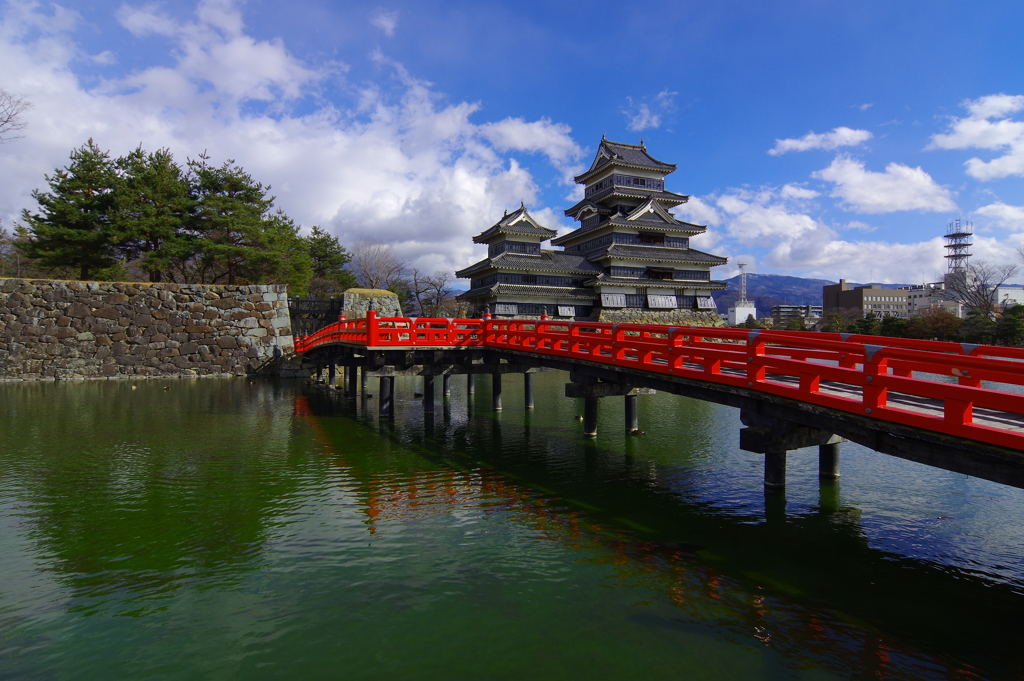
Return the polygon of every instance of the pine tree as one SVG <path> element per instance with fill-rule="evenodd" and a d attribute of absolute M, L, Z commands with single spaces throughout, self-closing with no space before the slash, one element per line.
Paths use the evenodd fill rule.
<path fill-rule="evenodd" d="M 311 295 L 318 297 L 337 295 L 356 285 L 356 279 L 352 272 L 344 267 L 353 259 L 336 237 L 317 226 L 313 226 L 307 240 L 313 275 L 309 285 Z"/>
<path fill-rule="evenodd" d="M 118 262 L 116 244 L 117 236 L 112 227 L 116 210 L 115 196 L 118 180 L 116 169 L 107 152 L 101 151 L 91 138 L 86 144 L 72 152 L 70 165 L 44 177 L 51 187 L 49 192 L 34 190 L 32 195 L 39 205 L 38 214 L 23 210 L 22 218 L 31 234 L 30 240 L 19 246 L 27 257 L 36 259 L 40 266 L 46 268 L 74 267 L 82 280 L 89 279 L 91 273 L 114 266 Z"/>
<path fill-rule="evenodd" d="M 186 261 L 192 279 L 208 283 L 288 283 L 295 294 L 302 295 L 312 274 L 307 243 L 298 235 L 298 227 L 282 211 L 272 212 L 274 197 L 268 196 L 269 187 L 264 187 L 230 159 L 218 167 L 210 166 L 205 155 L 198 160 L 189 162 L 193 208 L 188 227 L 189 240 L 178 255 L 179 261 Z"/>
<path fill-rule="evenodd" d="M 180 242 L 185 238 L 184 230 L 190 215 L 192 203 L 189 192 L 189 182 L 167 148 L 148 154 L 140 146 L 128 155 L 117 160 L 116 165 L 123 176 L 116 195 L 117 215 L 114 230 L 117 236 L 119 249 L 127 259 L 138 260 L 137 265 L 149 274 L 150 282 L 162 281 L 163 273 L 169 268 L 171 258 L 186 246 Z"/>

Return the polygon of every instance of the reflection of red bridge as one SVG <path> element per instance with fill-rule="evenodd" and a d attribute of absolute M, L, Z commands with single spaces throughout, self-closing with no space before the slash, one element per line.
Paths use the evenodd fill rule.
<path fill-rule="evenodd" d="M 587 399 L 585 432 L 596 432 L 596 398 L 617 394 L 635 398 L 635 387 L 648 387 L 740 407 L 746 427 L 740 439 L 744 449 L 767 453 L 766 483 L 784 482 L 785 450 L 817 444 L 836 461 L 822 462 L 824 474 L 838 466 L 837 440 L 850 439 L 885 453 L 1024 488 L 1024 397 L 1017 386 L 1024 385 L 1024 349 L 843 334 L 537 320 L 381 318 L 371 311 L 365 319 L 342 321 L 296 341 L 296 351 L 333 364 L 356 367 L 384 378 L 393 371 L 385 367 L 413 368 L 425 376 L 431 410 L 434 375 L 492 373 L 498 380 L 513 367 L 549 367 L 569 370 L 576 385 L 567 394 Z M 356 390 L 350 371 L 350 394 Z"/>

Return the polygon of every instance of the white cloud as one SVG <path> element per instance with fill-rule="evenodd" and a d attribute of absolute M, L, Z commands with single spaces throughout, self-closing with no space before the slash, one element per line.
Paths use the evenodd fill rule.
<path fill-rule="evenodd" d="M 874 137 L 870 131 L 853 129 L 846 127 L 838 127 L 827 133 L 809 133 L 801 138 L 793 139 L 776 139 L 776 145 L 767 152 L 774 156 L 783 154 L 792 151 L 804 151 L 816 149 L 832 150 L 845 146 L 856 146 Z"/>
<path fill-rule="evenodd" d="M 272 185 L 279 206 L 303 226 L 320 224 L 349 245 L 368 236 L 393 245 L 402 257 L 424 270 L 463 268 L 482 254 L 469 237 L 494 223 L 504 209 L 518 206 L 522 199 L 542 221 L 557 229 L 561 213 L 536 204 L 539 189 L 531 173 L 514 156 L 518 153 L 541 153 L 564 173 L 581 156 L 567 126 L 545 119 L 474 123 L 479 105 L 465 102 L 446 103 L 426 82 L 411 77 L 399 64 L 390 63 L 400 82 L 399 90 L 370 84 L 352 92 L 352 109 L 323 104 L 302 115 L 292 113 L 291 102 L 309 97 L 322 83 L 339 78 L 339 68 L 311 65 L 293 56 L 281 41 L 258 41 L 246 34 L 241 13 L 229 2 L 201 2 L 193 21 L 175 21 L 150 9 L 123 8 L 118 14 L 123 26 L 139 36 L 158 34 L 170 38 L 170 65 L 140 67 L 129 75 L 90 87 L 76 77 L 75 16 L 55 10 L 47 17 L 37 5 L 6 13 L 0 23 L 0 62 L 15 75 L 5 86 L 26 96 L 35 104 L 26 137 L 0 154 L 0 218 L 15 221 L 21 208 L 34 207 L 30 192 L 44 183 L 43 175 L 68 162 L 68 153 L 91 137 L 116 157 L 142 143 L 146 149 L 170 148 L 180 162 L 207 149 L 216 163 L 232 157 L 259 181 Z"/>
<path fill-rule="evenodd" d="M 863 163 L 848 157 L 839 156 L 827 168 L 813 173 L 812 177 L 835 183 L 835 187 L 830 195 L 845 202 L 846 209 L 871 214 L 910 210 L 945 212 L 957 210 L 949 190 L 939 185 L 920 167 L 914 168 L 894 162 L 889 164 L 883 174 L 866 170 Z"/>
<path fill-rule="evenodd" d="M 784 185 L 780 193 L 783 199 L 808 200 L 818 197 L 820 193 L 816 191 L 791 183 Z"/>
<path fill-rule="evenodd" d="M 627 117 L 627 129 L 634 131 L 642 131 L 646 129 L 661 127 L 661 115 L 654 113 L 646 103 L 641 103 L 635 110 L 635 114 L 629 110 L 622 111 Z M 632 99 L 629 99 L 630 104 L 632 107 Z"/>
<path fill-rule="evenodd" d="M 627 129 L 634 131 L 640 131 L 659 128 L 662 124 L 664 116 L 677 110 L 674 99 L 678 93 L 664 89 L 654 97 L 653 103 L 649 104 L 645 101 L 635 103 L 632 97 L 627 97 L 628 106 L 621 111 L 627 118 Z"/>
<path fill-rule="evenodd" d="M 1010 116 L 1024 110 L 1024 95 L 1014 95 L 999 94 L 982 97 L 976 100 L 966 100 L 963 104 L 970 114 L 963 118 L 954 118 L 947 133 L 934 135 L 928 148 L 936 149 L 978 149 L 999 150 L 1006 153 L 988 162 L 974 157 L 965 162 L 967 174 L 979 180 L 993 180 L 1013 175 L 1024 176 L 1024 121 L 1011 120 Z"/>
<path fill-rule="evenodd" d="M 392 37 L 397 26 L 398 15 L 398 11 L 387 11 L 379 8 L 371 17 L 371 24 L 383 31 L 387 36 Z"/>
<path fill-rule="evenodd" d="M 978 214 L 993 218 L 995 222 L 1004 227 L 1016 231 L 1024 230 L 1024 206 L 1012 206 L 1001 202 L 997 202 L 980 208 L 975 211 Z"/>
<path fill-rule="evenodd" d="M 858 108 L 862 111 L 865 111 L 873 106 L 873 103 L 863 103 L 856 108 Z"/>

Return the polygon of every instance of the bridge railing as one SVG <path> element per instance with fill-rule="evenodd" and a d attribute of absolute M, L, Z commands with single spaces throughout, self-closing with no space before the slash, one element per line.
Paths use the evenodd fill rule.
<path fill-rule="evenodd" d="M 613 323 L 507 319 L 494 320 L 392 317 L 381 318 L 371 311 L 366 319 L 341 321 L 308 337 L 296 339 L 296 350 L 300 353 L 321 345 L 339 343 L 379 347 L 446 347 L 481 346 L 571 358 L 668 375 L 688 377 L 795 399 L 808 403 L 1024 450 L 1024 396 L 1009 386 L 1024 386 L 1024 349 L 834 333 L 819 333 Z M 987 411 L 981 423 L 975 421 L 975 410 Z"/>

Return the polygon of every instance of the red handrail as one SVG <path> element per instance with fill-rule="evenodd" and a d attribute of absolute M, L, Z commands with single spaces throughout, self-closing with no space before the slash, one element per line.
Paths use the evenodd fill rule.
<path fill-rule="evenodd" d="M 1024 349 L 848 334 L 777 331 L 550 320 L 379 317 L 371 310 L 365 319 L 342 320 L 309 336 L 295 338 L 295 352 L 303 353 L 321 345 L 342 344 L 372 347 L 492 347 L 582 360 L 713 382 L 795 399 L 825 407 L 1007 447 L 1024 450 L 1024 393 L 982 386 L 983 381 L 1024 387 Z M 986 410 L 984 422 L 975 423 L 975 409 Z"/>

